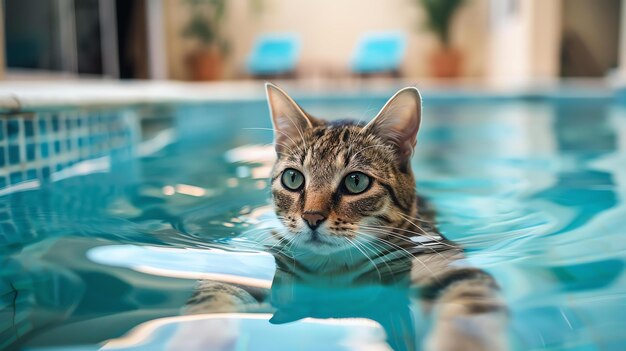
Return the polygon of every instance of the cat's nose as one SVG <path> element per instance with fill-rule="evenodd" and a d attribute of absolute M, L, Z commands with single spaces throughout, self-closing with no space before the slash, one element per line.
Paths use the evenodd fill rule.
<path fill-rule="evenodd" d="M 326 220 L 326 216 L 321 212 L 315 211 L 307 211 L 302 214 L 302 217 L 310 228 L 313 230 L 317 228 L 322 222 Z"/>

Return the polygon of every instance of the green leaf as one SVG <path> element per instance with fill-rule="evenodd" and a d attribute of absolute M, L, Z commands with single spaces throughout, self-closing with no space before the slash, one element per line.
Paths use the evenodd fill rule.
<path fill-rule="evenodd" d="M 448 45 L 450 40 L 449 35 L 451 21 L 455 13 L 464 2 L 464 0 L 413 0 L 416 2 L 424 9 L 427 19 L 425 24 L 427 29 L 428 29 L 436 34 L 444 45 Z"/>

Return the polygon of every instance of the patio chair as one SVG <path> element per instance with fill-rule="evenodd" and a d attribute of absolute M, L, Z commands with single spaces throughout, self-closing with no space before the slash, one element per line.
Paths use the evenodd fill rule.
<path fill-rule="evenodd" d="M 289 76 L 294 74 L 299 57 L 300 51 L 300 40 L 297 35 L 288 33 L 277 33 L 275 34 L 263 34 L 256 39 L 247 61 L 247 70 L 250 75 L 258 77 L 266 77 Z"/>
<path fill-rule="evenodd" d="M 353 54 L 351 65 L 352 72 L 359 75 L 383 74 L 388 73 L 398 77 L 400 66 L 405 55 L 406 45 L 406 35 L 400 32 L 373 32 L 363 34 L 358 43 Z"/>

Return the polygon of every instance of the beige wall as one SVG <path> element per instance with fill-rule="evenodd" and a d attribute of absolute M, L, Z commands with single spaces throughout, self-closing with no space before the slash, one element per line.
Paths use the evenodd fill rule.
<path fill-rule="evenodd" d="M 619 59 L 618 64 L 619 66 L 618 71 L 619 77 L 624 78 L 626 77 L 626 0 L 621 0 L 620 23 L 619 46 Z"/>
<path fill-rule="evenodd" d="M 492 4 L 492 15 L 490 27 L 489 48 L 489 64 L 486 74 L 492 82 L 504 84 L 517 83 L 525 83 L 539 79 L 551 79 L 559 76 L 559 52 L 561 32 L 561 0 L 537 1 L 519 1 L 516 8 L 507 6 L 510 1 L 494 0 Z"/>
<path fill-rule="evenodd" d="M 427 59 L 430 53 L 438 44 L 432 35 L 419 30 L 422 13 L 415 1 L 407 0 L 262 0 L 264 10 L 256 14 L 251 5 L 251 0 L 229 0 L 226 27 L 232 50 L 229 58 L 228 77 L 240 76 L 244 69 L 246 58 L 256 35 L 266 32 L 294 32 L 300 34 L 302 45 L 301 66 L 305 73 L 313 74 L 320 68 L 337 72 L 346 72 L 352 52 L 360 35 L 368 31 L 401 30 L 408 34 L 408 48 L 403 70 L 408 77 L 423 77 L 428 75 Z M 464 71 L 466 76 L 482 77 L 485 71 L 488 24 L 488 0 L 471 0 L 458 13 L 453 30 L 454 43 L 463 50 L 465 57 Z M 184 56 L 195 46 L 189 40 L 180 38 L 180 32 L 189 14 L 183 0 L 166 0 L 168 50 L 168 61 L 170 76 L 174 79 L 187 79 Z"/>

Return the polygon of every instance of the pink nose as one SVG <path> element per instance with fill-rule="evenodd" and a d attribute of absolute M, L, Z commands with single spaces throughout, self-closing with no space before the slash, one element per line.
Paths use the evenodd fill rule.
<path fill-rule="evenodd" d="M 303 213 L 302 217 L 306 222 L 311 229 L 316 229 L 325 219 L 326 221 L 326 216 L 322 213 L 317 211 L 308 211 Z"/>

